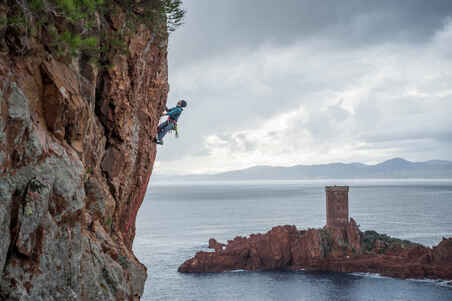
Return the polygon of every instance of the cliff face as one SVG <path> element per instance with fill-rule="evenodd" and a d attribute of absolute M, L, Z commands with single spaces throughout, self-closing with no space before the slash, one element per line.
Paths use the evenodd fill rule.
<path fill-rule="evenodd" d="M 192 258 L 188 260 L 179 267 L 179 272 L 219 272 L 239 269 L 254 270 L 286 269 L 293 270 L 301 269 L 346 272 L 371 272 L 399 278 L 429 278 L 452 279 L 452 238 L 445 239 L 437 246 L 432 249 L 407 241 L 397 239 L 371 231 L 361 232 L 352 218 L 350 223 L 343 228 L 326 227 L 322 229 L 297 230 L 295 226 L 281 226 L 275 227 L 265 234 L 253 234 L 248 237 L 236 237 L 225 245 L 217 242 L 213 238 L 209 242 L 209 248 L 215 249 L 215 252 L 199 252 Z"/>
<path fill-rule="evenodd" d="M 149 137 L 155 132 L 159 117 L 165 105 L 168 91 L 167 74 L 167 38 L 155 35 L 147 26 L 138 26 L 125 40 L 127 54 L 106 52 L 112 67 L 100 68 L 78 54 L 63 63 L 50 51 L 44 35 L 39 33 L 26 39 L 2 25 L 0 29 L 0 272 L 0 300 L 138 300 L 143 292 L 146 269 L 135 257 L 132 250 L 137 212 L 142 202 L 151 173 L 157 149 Z M 97 15 L 98 26 L 112 33 L 124 27 L 129 19 L 118 9 L 113 17 Z M 0 3 L 0 17 L 10 15 L 12 8 Z"/>

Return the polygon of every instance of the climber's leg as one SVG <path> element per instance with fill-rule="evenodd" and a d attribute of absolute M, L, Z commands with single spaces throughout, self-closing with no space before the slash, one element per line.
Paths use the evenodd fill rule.
<path fill-rule="evenodd" d="M 158 136 L 158 140 L 162 140 L 165 135 L 172 129 L 173 124 L 171 122 L 165 121 L 160 127 L 159 125 Z"/>
<path fill-rule="evenodd" d="M 165 121 L 158 126 L 157 131 L 157 137 L 154 137 L 152 141 L 158 144 L 163 144 L 163 141 L 160 139 L 167 133 L 163 133 L 164 128 L 167 126 L 168 122 L 169 121 Z"/>
<path fill-rule="evenodd" d="M 168 132 L 174 128 L 174 126 L 173 122 L 166 121 L 164 122 L 158 126 L 158 134 L 156 139 L 153 141 L 159 144 L 163 144 L 163 138 Z"/>
<path fill-rule="evenodd" d="M 158 132 L 159 132 L 165 127 L 169 124 L 169 121 L 167 120 L 163 122 L 158 126 Z"/>

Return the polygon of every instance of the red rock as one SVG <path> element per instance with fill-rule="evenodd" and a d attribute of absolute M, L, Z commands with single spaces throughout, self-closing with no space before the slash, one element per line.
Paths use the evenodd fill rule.
<path fill-rule="evenodd" d="M 209 241 L 208 248 L 213 249 L 216 251 L 221 251 L 225 245 L 226 244 L 219 243 L 214 239 L 213 238 L 209 239 Z"/>
<path fill-rule="evenodd" d="M 344 228 L 332 227 L 326 227 L 322 229 L 297 230 L 295 226 L 279 226 L 273 228 L 265 234 L 252 234 L 248 237 L 237 237 L 227 243 L 223 249 L 214 246 L 223 245 L 211 238 L 208 244 L 215 248 L 215 252 L 199 252 L 192 258 L 188 260 L 179 267 L 178 272 L 219 272 L 237 269 L 254 270 L 288 269 L 293 270 L 302 269 L 344 272 L 371 272 L 399 278 L 431 278 L 452 279 L 452 239 L 445 239 L 437 246 L 432 249 L 413 243 L 391 238 L 385 235 L 381 235 L 373 231 L 361 232 L 353 218 Z M 374 242 L 370 249 L 368 245 L 374 238 Z"/>
<path fill-rule="evenodd" d="M 144 25 L 128 28 L 134 21 L 132 12 L 127 13 L 115 2 L 111 3 L 114 16 L 108 16 L 110 10 L 100 12 L 96 17 L 98 25 L 110 39 L 115 29 L 121 28 L 121 38 L 128 49 L 123 54 L 109 47 L 102 50 L 102 58 L 113 64 L 112 68 L 103 68 L 91 62 L 83 55 L 77 54 L 64 60 L 53 51 L 44 30 L 37 30 L 30 36 L 8 29 L 0 38 L 0 210 L 0 299 L 59 300 L 137 300 L 143 293 L 146 269 L 137 259 L 132 250 L 137 212 L 143 200 L 156 156 L 156 146 L 151 140 L 165 105 L 168 92 L 167 55 L 167 36 L 158 34 Z M 78 28 L 88 23 L 82 22 L 74 28 L 63 22 L 56 22 L 60 30 L 84 30 L 86 34 L 96 29 Z M 17 1 L 0 4 L 0 16 L 7 17 L 9 9 L 16 9 Z M 27 26 L 36 30 L 35 17 L 30 16 Z M 59 16 L 45 15 L 49 23 Z M 36 182 L 43 187 L 38 191 L 31 187 Z M 15 50 L 24 49 L 28 52 L 22 56 Z"/>
<path fill-rule="evenodd" d="M 433 249 L 433 260 L 435 263 L 448 262 L 452 262 L 452 238 L 443 238 L 441 242 L 435 247 Z"/>

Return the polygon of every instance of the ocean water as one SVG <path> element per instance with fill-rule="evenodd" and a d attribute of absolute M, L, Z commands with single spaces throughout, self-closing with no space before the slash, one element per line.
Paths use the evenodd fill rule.
<path fill-rule="evenodd" d="M 452 300 L 452 285 L 438 281 L 422 281 L 393 279 L 376 275 L 315 272 L 288 272 L 282 271 L 260 272 L 237 271 L 224 273 L 192 274 L 177 273 L 177 267 L 200 250 L 207 250 L 208 239 L 213 237 L 223 242 L 238 235 L 246 236 L 252 233 L 269 231 L 273 226 L 289 224 L 300 228 L 321 227 L 326 223 L 324 185 L 350 185 L 349 198 L 350 216 L 356 220 L 362 230 L 372 230 L 431 246 L 437 244 L 443 237 L 452 237 L 452 180 L 320 180 L 312 181 L 207 182 L 189 183 L 152 183 L 137 217 L 137 232 L 133 248 L 139 260 L 148 267 L 148 275 L 143 300 L 423 300 Z"/>

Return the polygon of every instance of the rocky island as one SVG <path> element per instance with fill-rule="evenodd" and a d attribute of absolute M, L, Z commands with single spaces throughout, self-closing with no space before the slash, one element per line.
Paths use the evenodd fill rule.
<path fill-rule="evenodd" d="M 400 278 L 424 278 L 452 280 L 452 238 L 444 238 L 437 246 L 430 248 L 409 241 L 397 239 L 374 231 L 360 231 L 359 227 L 353 218 L 348 219 L 348 187 L 326 187 L 327 201 L 327 223 L 323 229 L 298 230 L 295 226 L 288 225 L 275 227 L 264 234 L 252 234 L 248 237 L 237 237 L 225 244 L 220 243 L 213 239 L 209 239 L 209 246 L 214 252 L 201 251 L 181 265 L 177 271 L 182 272 L 221 272 L 241 269 L 246 270 L 274 270 L 278 269 L 297 270 L 303 269 L 309 270 L 345 272 L 363 272 L 378 273 L 382 275 Z"/>

